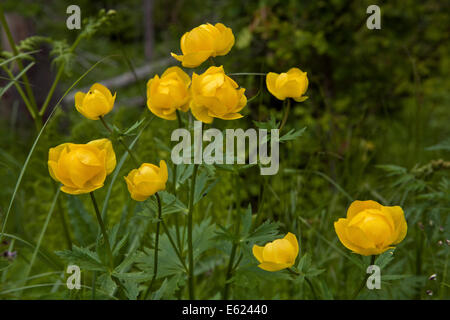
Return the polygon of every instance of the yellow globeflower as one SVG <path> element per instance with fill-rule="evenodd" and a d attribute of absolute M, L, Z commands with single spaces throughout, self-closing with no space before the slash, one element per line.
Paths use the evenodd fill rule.
<path fill-rule="evenodd" d="M 308 97 L 304 95 L 307 90 L 308 86 L 308 82 L 307 73 L 302 71 L 297 68 L 291 68 L 288 72 L 279 74 L 271 72 L 268 73 L 266 77 L 266 85 L 270 93 L 280 100 L 284 100 L 287 98 L 292 98 L 299 102 L 306 100 Z"/>
<path fill-rule="evenodd" d="M 235 40 L 232 30 L 221 23 L 214 25 L 207 23 L 199 26 L 184 34 L 180 41 L 181 50 L 184 55 L 178 55 L 171 53 L 174 58 L 181 62 L 184 67 L 194 68 L 200 65 L 210 57 L 221 56 L 226 55 L 231 49 L 234 44 Z"/>
<path fill-rule="evenodd" d="M 127 185 L 129 191 L 132 198 L 137 201 L 145 201 L 149 197 L 155 194 L 156 192 L 164 190 L 166 188 L 166 184 L 168 177 L 168 172 L 166 162 L 163 160 L 161 160 L 159 166 L 147 163 L 143 163 L 138 169 L 133 169 L 125 178 Z"/>
<path fill-rule="evenodd" d="M 189 107 L 188 103 L 189 101 L 189 85 L 191 81 L 189 76 L 182 70 L 178 67 L 170 67 L 162 74 L 161 78 L 157 75 L 148 81 L 147 86 L 147 105 L 150 111 L 160 118 L 171 120 L 176 120 L 176 110 L 188 111 Z"/>
<path fill-rule="evenodd" d="M 84 116 L 89 119 L 93 120 L 97 120 L 108 113 L 113 109 L 116 94 L 112 95 L 108 88 L 98 83 L 94 83 L 87 94 L 82 92 L 77 92 L 75 96 L 75 106 L 78 111 Z"/>
<path fill-rule="evenodd" d="M 53 179 L 62 183 L 61 191 L 70 194 L 81 194 L 88 193 L 102 187 L 104 183 L 106 176 L 112 172 L 116 165 L 116 157 L 110 140 L 106 139 L 98 139 L 85 144 L 81 144 L 65 143 L 50 149 L 49 154 L 48 166 L 50 174 Z"/>
<path fill-rule="evenodd" d="M 260 268 L 267 271 L 278 271 L 283 269 L 292 267 L 294 264 L 299 252 L 298 242 L 296 236 L 289 232 L 284 238 L 275 240 L 272 242 L 267 243 L 264 247 L 260 246 L 254 245 L 252 250 L 253 254 L 260 263 L 258 266 Z"/>
<path fill-rule="evenodd" d="M 341 218 L 334 223 L 335 230 L 342 244 L 346 247 L 354 252 L 364 256 L 380 254 L 389 249 L 394 245 L 399 243 L 405 238 L 407 231 L 407 225 L 402 207 L 396 206 L 384 206 L 372 200 L 362 201 L 357 200 L 352 203 L 348 209 L 347 214 L 347 218 Z"/>
<path fill-rule="evenodd" d="M 247 101 L 244 88 L 239 89 L 237 83 L 225 74 L 223 67 L 210 67 L 202 75 L 193 74 L 192 79 L 191 92 L 192 98 L 190 104 L 191 111 L 196 119 L 205 123 L 211 123 L 215 117 L 226 120 L 231 120 L 243 117 L 239 112 L 245 107 Z"/>

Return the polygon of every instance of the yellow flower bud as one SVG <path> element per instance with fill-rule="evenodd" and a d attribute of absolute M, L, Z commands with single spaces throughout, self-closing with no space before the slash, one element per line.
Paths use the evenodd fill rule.
<path fill-rule="evenodd" d="M 143 163 L 138 169 L 134 169 L 127 175 L 129 176 L 124 177 L 127 184 L 128 189 L 132 198 L 137 201 L 145 201 L 149 197 L 160 191 L 165 190 L 168 177 L 168 172 L 166 162 L 163 160 L 161 160 L 159 166 L 147 163 Z"/>
<path fill-rule="evenodd" d="M 279 74 L 271 72 L 268 73 L 266 77 L 266 85 L 270 93 L 280 100 L 284 100 L 287 98 L 292 98 L 297 101 L 301 102 L 307 99 L 308 97 L 304 95 L 307 90 L 308 86 L 308 82 L 307 73 L 302 71 L 297 68 L 291 68 L 287 73 L 283 73 Z"/>
<path fill-rule="evenodd" d="M 178 55 L 171 53 L 174 58 L 181 62 L 184 67 L 194 68 L 200 65 L 210 57 L 221 56 L 226 55 L 231 49 L 234 44 L 235 40 L 232 30 L 221 23 L 214 24 L 214 26 L 208 23 L 199 26 L 184 34 L 180 41 L 181 50 L 184 55 Z"/>
<path fill-rule="evenodd" d="M 116 165 L 116 157 L 110 140 L 106 139 L 98 139 L 85 144 L 81 144 L 65 143 L 53 148 L 50 148 L 48 164 L 49 172 L 53 179 L 62 183 L 61 191 L 70 194 L 81 194 L 88 193 L 102 187 L 104 183 L 106 176 L 112 172 Z"/>
<path fill-rule="evenodd" d="M 392 245 L 400 243 L 405 238 L 407 231 L 407 225 L 402 207 L 397 206 L 384 206 L 372 200 L 366 201 L 354 201 L 347 210 L 347 218 L 341 218 L 334 223 L 335 230 L 342 244 L 349 249 L 358 254 L 366 256 L 371 255 L 378 255 L 391 248 L 393 248 Z"/>
<path fill-rule="evenodd" d="M 240 118 L 243 116 L 238 112 L 243 109 L 247 103 L 247 99 L 245 95 L 245 88 L 238 89 L 237 83 L 225 74 L 223 67 L 210 67 L 202 75 L 193 74 L 192 79 L 191 92 L 192 98 L 190 104 L 191 111 L 196 119 L 205 123 L 212 123 L 214 117 L 226 120 L 231 120 Z"/>
<path fill-rule="evenodd" d="M 292 267 L 294 264 L 299 252 L 299 248 L 297 239 L 295 235 L 289 232 L 284 238 L 275 240 L 272 242 L 267 243 L 264 247 L 254 245 L 252 250 L 255 257 L 260 263 L 258 266 L 260 268 L 267 271 L 278 271 L 283 269 Z"/>
<path fill-rule="evenodd" d="M 148 81 L 147 86 L 147 105 L 150 111 L 160 118 L 171 120 L 176 120 L 176 109 L 187 112 L 189 108 L 188 101 L 189 103 L 189 86 L 191 81 L 189 76 L 182 70 L 178 67 L 170 67 L 162 75 L 160 79 L 158 75 Z"/>
<path fill-rule="evenodd" d="M 75 96 L 75 106 L 78 111 L 84 116 L 89 119 L 93 120 L 97 120 L 108 113 L 113 109 L 116 94 L 112 95 L 108 88 L 96 82 L 90 89 L 88 93 L 86 94 L 82 92 L 77 92 Z"/>

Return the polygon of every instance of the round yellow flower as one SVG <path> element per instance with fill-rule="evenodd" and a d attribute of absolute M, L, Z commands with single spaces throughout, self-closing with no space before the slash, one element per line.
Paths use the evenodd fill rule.
<path fill-rule="evenodd" d="M 148 81 L 147 86 L 147 105 L 150 111 L 160 118 L 171 120 L 176 120 L 176 109 L 187 112 L 189 108 L 188 101 L 189 103 L 189 86 L 191 81 L 189 76 L 182 70 L 178 67 L 175 66 L 167 69 L 162 75 L 160 79 L 158 75 Z"/>
<path fill-rule="evenodd" d="M 108 88 L 96 82 L 90 89 L 88 93 L 78 92 L 75 95 L 75 106 L 78 111 L 84 116 L 89 119 L 93 120 L 97 120 L 108 113 L 113 109 L 116 94 L 112 95 Z"/>
<path fill-rule="evenodd" d="M 402 207 L 396 206 L 384 206 L 372 200 L 362 201 L 357 200 L 352 203 L 348 209 L 347 214 L 347 218 L 341 218 L 334 223 L 335 230 L 342 244 L 346 247 L 354 252 L 364 256 L 380 254 L 389 249 L 394 245 L 399 243 L 405 238 L 407 231 L 407 225 Z"/>
<path fill-rule="evenodd" d="M 191 92 L 192 98 L 190 104 L 191 111 L 196 119 L 205 123 L 212 123 L 214 118 L 218 118 L 226 120 L 231 120 L 243 117 L 239 112 L 244 108 L 247 103 L 247 99 L 245 95 L 245 88 L 239 89 L 237 83 L 225 74 L 223 66 L 219 67 L 210 67 L 202 75 L 193 74 L 192 79 Z"/>
<path fill-rule="evenodd" d="M 292 267 L 294 264 L 299 252 L 299 248 L 297 239 L 295 235 L 289 232 L 284 238 L 275 240 L 272 242 L 267 243 L 264 247 L 254 245 L 252 250 L 254 257 L 261 263 L 257 266 L 260 268 L 267 271 L 278 271 L 283 269 Z"/>
<path fill-rule="evenodd" d="M 127 185 L 129 191 L 132 198 L 137 201 L 145 201 L 149 197 L 160 191 L 165 190 L 168 177 L 168 172 L 166 162 L 163 160 L 161 160 L 159 166 L 147 163 L 143 163 L 138 169 L 133 169 L 125 178 Z"/>
<path fill-rule="evenodd" d="M 292 98 L 299 102 L 306 100 L 308 97 L 304 95 L 307 90 L 308 86 L 308 82 L 307 73 L 302 71 L 297 68 L 291 68 L 288 72 L 279 74 L 271 72 L 268 73 L 266 77 L 266 85 L 270 93 L 280 100 L 284 100 L 287 98 Z"/>
<path fill-rule="evenodd" d="M 232 30 L 221 23 L 214 25 L 207 23 L 199 26 L 184 34 L 180 41 L 181 50 L 184 55 L 178 55 L 171 53 L 174 58 L 181 62 L 184 67 L 194 68 L 200 65 L 210 57 L 221 56 L 226 55 L 231 49 L 234 44 L 235 40 Z"/>
<path fill-rule="evenodd" d="M 53 148 L 50 148 L 48 164 L 49 172 L 53 179 L 62 183 L 61 191 L 70 194 L 81 194 L 88 193 L 102 187 L 104 183 L 106 176 L 112 172 L 116 165 L 116 157 L 110 140 L 106 139 L 98 139 L 85 144 L 81 144 L 65 143 Z"/>

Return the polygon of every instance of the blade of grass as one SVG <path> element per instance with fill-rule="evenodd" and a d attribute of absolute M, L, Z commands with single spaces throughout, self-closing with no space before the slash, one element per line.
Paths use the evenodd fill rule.
<path fill-rule="evenodd" d="M 31 54 L 36 53 L 42 50 L 35 50 L 33 51 L 26 52 L 22 53 L 19 53 L 19 54 L 5 60 L 1 62 L 0 63 L 0 67 L 23 57 L 29 56 Z"/>
<path fill-rule="evenodd" d="M 26 72 L 36 63 L 33 62 L 29 64 L 19 73 L 19 74 L 12 79 L 9 79 L 10 81 L 7 85 L 0 90 L 0 99 L 12 85 L 16 84 L 18 79 Z M 31 112 L 33 111 L 29 110 L 31 114 Z"/>

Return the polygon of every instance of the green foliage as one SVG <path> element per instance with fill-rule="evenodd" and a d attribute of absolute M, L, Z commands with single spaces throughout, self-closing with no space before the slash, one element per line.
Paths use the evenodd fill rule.
<path fill-rule="evenodd" d="M 237 42 L 228 56 L 214 58 L 246 91 L 248 106 L 243 109 L 244 118 L 233 121 L 215 120 L 212 126 L 222 131 L 232 128 L 277 129 L 283 118 L 283 103 L 266 92 L 265 77 L 254 73 L 281 72 L 295 66 L 309 73 L 308 101 L 294 102 L 280 137 L 280 170 L 276 176 L 260 176 L 259 166 L 201 165 L 194 191 L 194 250 L 197 299 L 219 299 L 228 282 L 231 299 L 314 299 L 306 279 L 310 279 L 319 299 L 349 299 L 363 278 L 370 258 L 357 256 L 339 243 L 332 223 L 346 214 L 346 210 L 353 199 L 373 199 L 385 205 L 399 205 L 404 209 L 409 230 L 404 241 L 375 260 L 382 273 L 382 290 L 361 290 L 360 299 L 449 299 L 448 251 L 450 199 L 449 156 L 449 86 L 448 5 L 441 1 L 409 1 L 382 3 L 382 30 L 368 30 L 365 26 L 369 1 L 236 1 L 175 1 L 169 11 L 164 1 L 158 0 L 154 3 L 154 59 L 167 58 L 169 52 L 179 52 L 179 41 L 184 32 L 204 22 L 222 22 L 233 29 Z M 187 243 L 185 225 L 194 164 L 182 164 L 175 167 L 170 160 L 172 130 L 178 127 L 178 122 L 152 118 L 146 106 L 146 80 L 164 71 L 157 68 L 141 80 L 109 89 L 118 93 L 114 111 L 105 118 L 114 130 L 111 136 L 99 123 L 81 118 L 70 101 L 53 114 L 35 146 L 36 133 L 15 90 L 16 84 L 24 85 L 23 74 L 28 74 L 40 107 L 47 93 L 39 95 L 45 86 L 33 78 L 33 72 L 50 73 L 61 69 L 63 73 L 49 108 L 54 108 L 56 99 L 96 62 L 109 56 L 76 85 L 71 92 L 131 71 L 149 61 L 143 54 L 144 20 L 141 0 L 124 3 L 116 0 L 100 3 L 84 0 L 78 2 L 82 9 L 82 30 L 66 30 L 64 12 L 70 1 L 41 3 L 6 0 L 1 3 L 6 9 L 37 21 L 36 34 L 17 43 L 18 56 L 2 47 L 0 64 L 11 70 L 14 77 L 3 75 L 0 91 L 0 175 L 3 181 L 0 203 L 1 223 L 6 222 L 2 252 L 17 252 L 16 258 L 0 258 L 0 297 L 10 299 L 90 299 L 93 285 L 97 299 L 142 299 L 154 276 L 156 225 L 163 222 L 167 229 L 160 225 L 158 272 L 147 299 L 187 299 Z M 88 196 L 61 195 L 47 227 L 45 222 L 55 193 L 46 164 L 49 147 L 65 142 L 83 143 L 101 137 L 109 137 L 113 142 L 118 162 L 116 169 L 96 193 L 106 223 L 113 252 L 114 266 L 110 269 L 107 249 Z M 153 196 L 141 204 L 130 199 L 123 177 L 136 166 L 119 142 L 121 138 L 144 162 L 157 163 L 164 158 L 169 168 L 169 177 L 165 191 L 159 193 L 162 201 L 162 220 L 157 219 L 157 201 Z M 282 237 L 288 232 L 296 233 L 300 248 L 293 274 L 286 271 L 268 272 L 260 269 L 251 248 Z M 79 264 L 83 273 L 83 292 L 69 294 L 63 284 L 67 264 Z M 34 265 L 30 264 L 41 233 L 46 228 Z M 41 70 L 42 56 L 48 54 L 53 67 Z M 236 249 L 230 277 L 226 277 L 233 245 Z M 73 248 L 68 245 L 62 222 L 64 216 Z M 183 112 L 181 123 L 189 125 L 192 119 Z M 17 70 L 17 59 L 22 59 L 26 71 Z M 25 280 L 31 289 L 21 289 Z M 16 199 L 8 210 L 12 194 Z M 172 240 L 181 251 L 174 250 Z M 29 267 L 30 277 L 25 279 Z"/>

